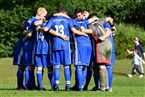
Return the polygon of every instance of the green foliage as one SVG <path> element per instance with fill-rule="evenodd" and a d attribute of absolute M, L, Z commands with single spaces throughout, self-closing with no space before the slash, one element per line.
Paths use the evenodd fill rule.
<path fill-rule="evenodd" d="M 121 23 L 117 25 L 116 24 L 117 32 L 114 38 L 115 38 L 115 40 L 116 54 L 118 59 L 125 58 L 129 58 L 133 56 L 129 55 L 128 55 L 125 49 L 127 49 L 127 48 L 131 50 L 134 50 L 134 45 L 135 45 L 134 41 L 134 37 L 136 36 L 139 37 L 140 41 L 141 39 L 142 44 L 144 44 L 145 42 L 145 38 L 144 40 L 145 35 L 145 31 L 139 27 L 138 27 L 134 25 L 129 25 Z M 145 45 L 143 45 L 144 48 L 145 50 Z"/>

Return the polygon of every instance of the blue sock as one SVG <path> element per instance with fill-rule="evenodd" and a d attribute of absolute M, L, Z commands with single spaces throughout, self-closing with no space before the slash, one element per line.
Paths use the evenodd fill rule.
<path fill-rule="evenodd" d="M 55 88 L 59 87 L 59 83 L 60 75 L 60 65 L 56 65 L 54 71 L 55 84 Z"/>
<path fill-rule="evenodd" d="M 76 68 L 77 72 L 77 76 L 78 84 L 78 89 L 84 88 L 83 87 L 83 77 L 82 70 L 82 66 L 77 66 Z"/>
<path fill-rule="evenodd" d="M 90 67 L 88 67 L 87 70 L 86 82 L 84 88 L 87 89 L 88 89 L 88 86 L 90 82 L 92 75 L 92 68 Z"/>
<path fill-rule="evenodd" d="M 93 76 L 94 76 L 95 87 L 98 89 L 100 88 L 100 76 L 99 72 L 94 72 Z"/>
<path fill-rule="evenodd" d="M 51 86 L 52 89 L 54 86 L 54 77 L 53 70 L 52 72 L 48 72 L 48 76 Z"/>
<path fill-rule="evenodd" d="M 106 67 L 108 74 L 108 84 L 110 90 L 112 87 L 112 82 L 113 78 L 112 67 L 113 66 L 109 65 Z"/>
<path fill-rule="evenodd" d="M 64 72 L 66 83 L 66 87 L 69 88 L 70 88 L 70 70 L 69 66 L 64 66 Z"/>
<path fill-rule="evenodd" d="M 29 79 L 29 69 L 27 67 L 25 70 L 25 88 L 28 88 L 29 87 L 28 83 Z"/>
<path fill-rule="evenodd" d="M 40 88 L 43 88 L 42 79 L 43 81 L 42 77 L 43 78 L 42 74 L 42 70 L 37 70 L 36 72 L 38 85 Z"/>
<path fill-rule="evenodd" d="M 18 68 L 17 75 L 17 82 L 18 88 L 23 88 L 24 87 L 23 84 L 23 80 L 24 68 Z"/>
<path fill-rule="evenodd" d="M 87 73 L 87 69 L 88 68 L 84 67 L 82 69 L 82 85 L 84 86 L 86 78 Z"/>

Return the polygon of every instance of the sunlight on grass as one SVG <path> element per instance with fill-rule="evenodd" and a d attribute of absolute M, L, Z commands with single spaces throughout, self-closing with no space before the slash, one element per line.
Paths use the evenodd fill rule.
<path fill-rule="evenodd" d="M 60 85 L 60 89 L 63 90 L 58 92 L 50 91 L 35 91 L 37 90 L 31 91 L 27 91 L 29 90 L 24 91 L 20 91 L 16 90 L 16 78 L 17 66 L 13 66 L 12 63 L 12 58 L 1 58 L 0 61 L 0 81 L 1 85 L 0 90 L 0 97 L 40 97 L 50 96 L 51 97 L 144 97 L 145 95 L 144 90 L 145 92 L 145 77 L 141 78 L 138 78 L 138 74 L 132 78 L 128 78 L 126 75 L 131 72 L 132 67 L 130 64 L 131 60 L 129 59 L 120 60 L 116 60 L 116 64 L 113 68 L 114 77 L 113 84 L 113 92 L 110 93 L 102 92 L 87 91 L 81 92 L 73 92 L 75 91 L 67 92 L 63 91 L 65 86 L 64 78 L 63 73 L 63 68 L 61 68 L 61 74 Z M 45 68 L 44 78 L 43 82 L 46 89 L 49 90 L 50 88 L 49 79 L 48 81 L 47 75 L 47 71 Z M 74 82 L 74 69 L 75 69 L 72 65 L 72 77 L 71 86 L 73 86 Z M 89 90 L 94 87 L 94 83 L 93 78 L 92 76 L 91 82 L 89 86 Z"/>

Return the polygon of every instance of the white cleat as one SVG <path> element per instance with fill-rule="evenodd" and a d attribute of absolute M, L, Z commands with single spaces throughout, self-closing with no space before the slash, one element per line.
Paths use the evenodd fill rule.
<path fill-rule="evenodd" d="M 126 75 L 131 78 L 134 76 L 131 74 Z"/>
<path fill-rule="evenodd" d="M 141 74 L 140 73 L 139 78 L 142 78 L 143 76 L 143 74 Z"/>

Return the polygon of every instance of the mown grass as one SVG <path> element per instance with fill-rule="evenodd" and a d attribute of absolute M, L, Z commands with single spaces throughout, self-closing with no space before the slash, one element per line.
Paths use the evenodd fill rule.
<path fill-rule="evenodd" d="M 49 92 L 50 86 L 49 81 L 46 74 L 47 70 L 45 70 L 44 79 L 44 85 L 47 90 L 48 91 L 30 91 L 26 90 L 24 91 L 20 91 L 16 90 L 16 78 L 17 66 L 13 66 L 12 63 L 12 58 L 1 58 L 0 61 L 0 97 L 145 97 L 145 77 L 141 78 L 138 78 L 138 74 L 132 78 L 128 78 L 126 75 L 131 72 L 132 67 L 133 66 L 129 65 L 131 60 L 129 59 L 120 60 L 116 60 L 116 64 L 113 68 L 114 75 L 113 86 L 113 92 L 96 92 L 92 91 L 74 92 L 76 91 L 67 92 L 63 91 L 65 85 L 63 73 L 63 68 L 61 68 L 61 74 L 60 85 L 60 89 L 63 90 L 58 92 L 50 91 Z M 72 77 L 71 86 L 73 86 L 74 82 L 74 67 L 72 66 L 73 68 L 72 73 Z M 93 89 L 94 84 L 93 77 L 89 86 L 89 91 L 92 87 Z"/>

